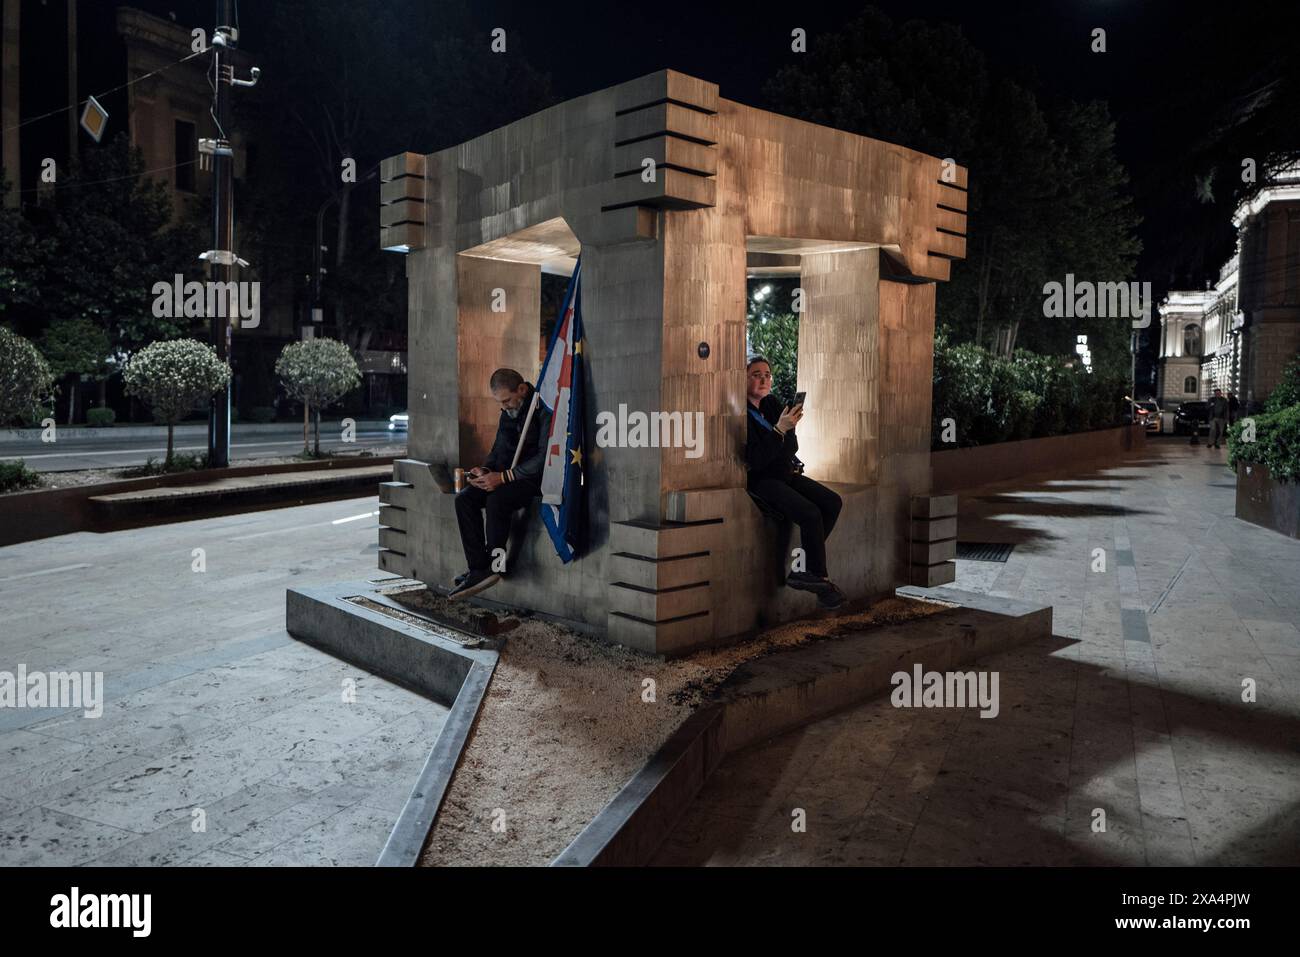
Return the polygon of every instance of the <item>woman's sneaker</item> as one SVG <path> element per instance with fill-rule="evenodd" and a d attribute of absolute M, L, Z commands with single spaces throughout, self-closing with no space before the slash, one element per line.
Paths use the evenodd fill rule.
<path fill-rule="evenodd" d="M 786 579 L 786 585 L 794 589 L 812 592 L 819 595 L 836 587 L 827 580 L 807 572 L 791 572 Z"/>

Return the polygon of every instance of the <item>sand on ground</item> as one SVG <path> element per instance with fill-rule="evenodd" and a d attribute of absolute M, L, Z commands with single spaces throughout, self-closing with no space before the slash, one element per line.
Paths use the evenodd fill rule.
<path fill-rule="evenodd" d="M 847 633 L 943 611 L 946 605 L 894 597 L 879 602 L 863 612 L 787 623 L 739 644 L 667 661 L 587 637 L 556 624 L 525 616 L 510 630 L 476 722 L 421 857 L 421 865 L 546 865 L 556 858 L 693 711 L 703 704 L 738 666 L 754 658 Z M 419 613 L 462 614 L 466 608 L 428 591 L 394 588 L 389 597 Z"/>

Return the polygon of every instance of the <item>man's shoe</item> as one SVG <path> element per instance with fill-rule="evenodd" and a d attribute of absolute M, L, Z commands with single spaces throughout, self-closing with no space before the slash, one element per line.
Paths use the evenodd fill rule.
<path fill-rule="evenodd" d="M 836 587 L 827 580 L 806 572 L 791 572 L 786 579 L 786 585 L 794 589 L 812 592 L 819 595 Z"/>
<path fill-rule="evenodd" d="M 818 602 L 821 607 L 828 609 L 834 609 L 840 607 L 846 600 L 844 594 L 832 583 L 827 582 L 830 586 L 829 590 L 823 592 L 818 594 Z"/>
<path fill-rule="evenodd" d="M 496 584 L 500 581 L 501 575 L 487 571 L 470 571 L 467 578 L 449 593 L 448 600 L 457 600 L 477 594 Z"/>
<path fill-rule="evenodd" d="M 458 587 L 463 584 L 465 580 L 469 577 L 471 573 L 470 571 L 466 571 L 457 576 L 454 580 L 453 587 Z"/>

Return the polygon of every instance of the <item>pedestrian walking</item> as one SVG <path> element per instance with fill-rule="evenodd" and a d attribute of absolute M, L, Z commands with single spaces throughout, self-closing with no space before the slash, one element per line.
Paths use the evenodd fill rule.
<path fill-rule="evenodd" d="M 1221 389 L 1216 388 L 1212 397 L 1209 402 L 1210 432 L 1207 446 L 1218 450 L 1221 442 L 1226 440 L 1226 427 L 1230 409 L 1229 401 L 1223 394 Z"/>

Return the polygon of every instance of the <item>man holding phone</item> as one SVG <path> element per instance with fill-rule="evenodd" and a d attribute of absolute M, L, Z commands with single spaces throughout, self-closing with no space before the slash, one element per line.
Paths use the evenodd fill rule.
<path fill-rule="evenodd" d="M 535 388 L 514 369 L 495 370 L 489 381 L 489 388 L 501 411 L 495 441 L 485 463 L 466 472 L 467 486 L 456 495 L 456 513 L 468 571 L 457 577 L 449 597 L 454 600 L 478 593 L 496 584 L 501 576 L 494 560 L 504 556 L 512 514 L 541 494 L 540 483 L 544 460 L 544 438 L 549 434 L 551 411 L 536 396 Z"/>
<path fill-rule="evenodd" d="M 769 362 L 761 356 L 752 356 L 747 363 L 748 418 L 746 452 L 749 493 L 765 506 L 798 525 L 806 562 L 806 570 L 789 572 L 786 586 L 816 594 L 822 607 L 834 609 L 844 603 L 845 596 L 828 578 L 825 544 L 841 511 L 842 500 L 838 494 L 802 474 L 802 465 L 797 458 L 798 442 L 795 431 L 803 416 L 806 393 L 798 392 L 792 405 L 787 406 L 771 394 L 772 375 Z"/>

